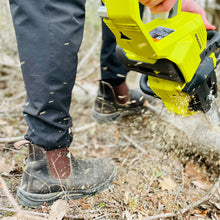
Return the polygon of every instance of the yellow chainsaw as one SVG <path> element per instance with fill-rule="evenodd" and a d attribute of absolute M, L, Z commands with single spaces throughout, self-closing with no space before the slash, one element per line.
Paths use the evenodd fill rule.
<path fill-rule="evenodd" d="M 144 93 L 160 98 L 163 102 L 168 110 L 177 114 L 184 116 L 191 115 L 198 111 L 207 112 L 211 107 L 213 97 L 217 97 L 217 81 L 215 69 L 220 60 L 220 34 L 215 31 L 206 31 L 203 21 L 200 15 L 181 11 L 181 0 L 177 1 L 172 9 L 169 13 L 162 13 L 156 19 L 144 24 L 140 17 L 139 4 L 139 0 L 103 0 L 104 6 L 100 6 L 99 11 L 100 15 L 104 18 L 104 21 L 116 37 L 117 44 L 116 53 L 118 58 L 128 69 L 142 73 L 140 83 L 140 87 Z"/>

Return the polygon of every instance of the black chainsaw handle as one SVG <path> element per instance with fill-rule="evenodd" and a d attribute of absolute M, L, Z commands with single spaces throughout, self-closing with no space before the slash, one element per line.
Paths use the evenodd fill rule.
<path fill-rule="evenodd" d="M 141 78 L 139 83 L 140 85 L 141 90 L 146 94 L 152 96 L 156 98 L 159 98 L 148 85 L 148 75 L 142 74 Z"/>
<path fill-rule="evenodd" d="M 217 59 L 217 65 L 219 61 L 220 63 L 220 50 L 218 51 L 215 50 L 220 49 L 220 33 L 216 31 L 212 30 L 207 30 L 207 40 L 208 40 L 206 48 L 201 54 L 201 56 L 200 56 L 202 60 L 208 56 L 213 52 L 214 52 Z"/>

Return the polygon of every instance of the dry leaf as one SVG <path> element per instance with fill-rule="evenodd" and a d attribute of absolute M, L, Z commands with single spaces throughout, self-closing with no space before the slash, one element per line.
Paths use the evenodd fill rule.
<path fill-rule="evenodd" d="M 56 203 L 55 201 L 51 207 L 51 211 L 49 215 L 48 220 L 62 220 L 65 215 L 69 210 L 69 203 L 68 205 L 67 201 L 63 200 L 57 200 Z"/>
<path fill-rule="evenodd" d="M 204 190 L 208 190 L 212 187 L 212 183 L 208 180 L 206 173 L 197 165 L 193 163 L 188 163 L 185 167 L 185 176 L 187 180 L 188 178 L 189 183 L 191 183 L 197 187 Z"/>
<path fill-rule="evenodd" d="M 83 210 L 85 210 L 89 208 L 90 207 L 90 203 L 89 205 L 84 199 L 78 199 L 80 200 L 75 200 L 74 203 L 78 206 L 82 207 Z"/>
<path fill-rule="evenodd" d="M 185 171 L 184 169 L 186 175 L 194 179 L 199 180 L 203 179 L 207 179 L 207 176 L 206 175 L 197 164 L 191 163 L 187 163 L 185 167 Z"/>
<path fill-rule="evenodd" d="M 81 201 L 80 204 L 80 205 L 82 208 L 84 210 L 88 209 L 90 206 L 90 204 L 85 203 Z"/>
<path fill-rule="evenodd" d="M 202 218 L 203 219 L 207 217 L 207 213 L 211 210 L 205 210 L 203 211 L 201 210 L 196 209 L 194 210 L 190 213 L 194 215 L 193 216 L 197 217 L 198 219 Z"/>
<path fill-rule="evenodd" d="M 175 182 L 170 178 L 172 177 L 163 177 L 160 181 L 160 186 L 162 189 L 163 190 L 168 190 L 169 192 L 175 190 L 177 186 Z"/>

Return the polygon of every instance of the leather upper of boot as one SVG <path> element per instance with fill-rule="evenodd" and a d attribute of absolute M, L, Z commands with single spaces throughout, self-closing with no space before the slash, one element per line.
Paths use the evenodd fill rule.
<path fill-rule="evenodd" d="M 125 82 L 121 85 L 115 88 L 112 87 L 109 83 L 102 81 L 100 81 L 98 94 L 96 99 L 94 108 L 99 112 L 105 114 L 107 114 L 126 109 L 126 108 L 130 108 L 143 107 L 145 100 L 145 98 L 139 91 L 135 90 L 129 90 Z"/>
<path fill-rule="evenodd" d="M 70 191 L 74 190 L 75 193 L 78 190 L 81 195 L 83 191 L 87 191 L 94 188 L 99 186 L 109 181 L 109 179 L 116 175 L 116 167 L 113 161 L 109 159 L 105 158 L 91 159 L 75 159 L 70 152 L 66 149 L 60 149 L 49 153 L 41 147 L 34 145 L 30 145 L 29 148 L 30 154 L 27 162 L 27 166 L 23 174 L 21 185 L 20 187 L 27 192 L 39 194 L 43 194 L 56 192 L 63 191 Z"/>

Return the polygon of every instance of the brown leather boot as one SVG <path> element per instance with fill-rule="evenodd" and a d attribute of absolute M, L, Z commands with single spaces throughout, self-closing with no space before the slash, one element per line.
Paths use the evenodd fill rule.
<path fill-rule="evenodd" d="M 116 175 L 116 167 L 113 161 L 105 158 L 93 159 L 75 159 L 71 154 L 67 148 L 63 148 L 51 151 L 46 151 L 41 147 L 29 143 L 29 155 L 26 167 L 23 174 L 21 184 L 17 191 L 18 202 L 23 206 L 32 207 L 37 207 L 41 205 L 45 202 L 49 205 L 53 203 L 55 200 L 62 199 L 76 199 L 97 193 L 107 188 L 113 181 Z"/>
<path fill-rule="evenodd" d="M 99 87 L 98 96 L 96 97 L 95 104 L 92 110 L 92 118 L 96 121 L 100 123 L 105 123 L 114 121 L 124 116 L 132 114 L 137 114 L 143 109 L 145 100 L 146 100 L 144 96 L 139 91 L 135 90 L 129 90 L 126 84 L 126 82 L 122 83 L 120 86 L 116 87 L 112 87 L 109 83 L 102 81 L 100 81 Z"/>

